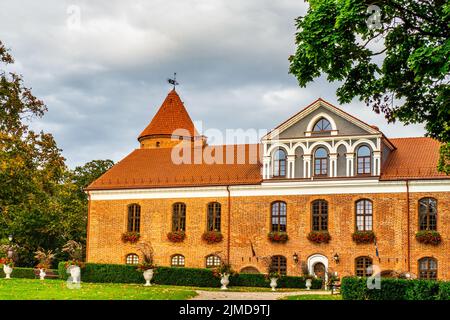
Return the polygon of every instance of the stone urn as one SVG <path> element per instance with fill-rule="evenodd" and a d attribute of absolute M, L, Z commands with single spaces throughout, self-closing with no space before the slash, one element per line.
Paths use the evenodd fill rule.
<path fill-rule="evenodd" d="M 40 270 L 39 274 L 40 280 L 44 280 L 46 275 L 45 269 L 41 268 L 38 270 Z"/>
<path fill-rule="evenodd" d="M 154 273 L 154 270 L 152 269 L 148 269 L 143 272 L 143 275 L 146 282 L 144 286 L 151 286 L 151 281 L 153 277 Z"/>
<path fill-rule="evenodd" d="M 306 279 L 306 283 L 305 283 L 307 290 L 311 290 L 310 289 L 312 285 L 312 280 L 313 279 L 310 278 Z"/>
<path fill-rule="evenodd" d="M 226 273 L 225 273 L 221 275 L 221 278 L 220 283 L 222 284 L 221 289 L 222 290 L 226 290 L 228 289 L 227 286 L 229 283 L 229 278 L 230 274 Z"/>
<path fill-rule="evenodd" d="M 270 286 L 272 289 L 270 290 L 275 291 L 276 291 L 277 283 L 278 278 L 274 277 L 270 278 Z"/>
<path fill-rule="evenodd" d="M 75 284 L 80 282 L 80 279 L 81 271 L 80 267 L 75 265 L 70 265 L 72 266 L 69 266 L 68 270 L 72 279 L 72 283 Z"/>
<path fill-rule="evenodd" d="M 10 276 L 13 270 L 13 268 L 12 267 L 5 264 L 3 266 L 3 270 L 6 276 L 4 277 L 7 279 L 11 279 L 11 277 Z"/>

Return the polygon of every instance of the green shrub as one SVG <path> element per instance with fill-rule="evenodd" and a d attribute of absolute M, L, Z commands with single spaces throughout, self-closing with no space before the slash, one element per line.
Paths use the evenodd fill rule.
<path fill-rule="evenodd" d="M 341 285 L 341 291 L 343 299 L 348 300 L 432 300 L 439 299 L 446 300 L 450 299 L 450 282 L 443 282 L 424 280 L 387 279 L 382 279 L 380 289 L 373 289 L 371 290 L 367 288 L 367 278 L 343 277 Z"/>
<path fill-rule="evenodd" d="M 16 267 L 14 267 L 11 276 L 13 278 L 21 278 L 34 279 L 39 277 L 34 274 L 34 268 Z M 56 270 L 50 270 L 56 273 L 58 271 Z"/>
<path fill-rule="evenodd" d="M 34 273 L 34 269 L 32 268 L 26 268 L 18 267 L 14 267 L 11 276 L 13 278 L 25 278 L 32 279 L 36 278 L 35 274 Z"/>
<path fill-rule="evenodd" d="M 209 269 L 191 268 L 158 267 L 153 278 L 152 282 L 158 284 L 201 287 L 220 287 L 220 280 L 213 276 L 213 271 Z M 127 283 L 144 283 L 142 272 L 136 270 L 136 266 L 112 264 L 99 264 L 87 263 L 81 273 L 81 280 L 84 282 L 91 282 L 98 283 L 104 282 Z M 269 287 L 269 281 L 261 274 L 235 274 L 230 277 L 230 286 L 265 287 Z M 283 288 L 305 288 L 305 279 L 301 277 L 286 276 L 281 278 L 278 282 L 278 287 Z M 60 278 L 65 280 L 69 276 L 66 271 L 64 262 L 59 262 L 58 269 Z M 322 281 L 318 279 L 313 279 L 312 286 L 313 289 L 320 289 L 322 285 Z"/>
<path fill-rule="evenodd" d="M 341 283 L 341 294 L 344 300 L 367 300 L 367 290 L 366 278 L 347 277 L 343 277 Z"/>
<path fill-rule="evenodd" d="M 435 281 L 425 280 L 414 280 L 411 284 L 406 291 L 405 296 L 405 300 L 434 300 L 438 297 L 439 293 L 439 282 Z"/>
<path fill-rule="evenodd" d="M 446 282 L 440 282 L 439 285 L 439 292 L 437 298 L 439 300 L 450 300 L 450 281 Z"/>

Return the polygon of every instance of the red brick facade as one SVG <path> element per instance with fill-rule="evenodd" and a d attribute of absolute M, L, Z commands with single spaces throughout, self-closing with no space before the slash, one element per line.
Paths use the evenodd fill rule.
<path fill-rule="evenodd" d="M 282 255 L 286 257 L 288 275 L 301 275 L 300 263 L 294 263 L 293 256 L 296 252 L 300 261 L 306 261 L 308 257 L 314 254 L 321 254 L 328 258 L 330 271 L 337 271 L 341 276 L 354 274 L 356 256 L 368 256 L 384 270 L 408 271 L 407 204 L 406 193 L 367 194 L 248 197 L 231 197 L 230 261 L 236 271 L 249 266 L 255 267 L 261 272 L 265 272 L 265 267 L 260 258 L 265 256 Z M 121 236 L 127 227 L 127 205 L 133 203 L 141 204 L 141 240 L 151 242 L 155 250 L 157 265 L 170 266 L 170 257 L 175 254 L 184 254 L 186 267 L 205 267 L 205 256 L 221 251 L 222 256 L 227 257 L 228 225 L 228 197 L 219 198 L 151 199 L 133 201 L 119 200 L 91 201 L 89 227 L 89 239 L 87 256 L 88 262 L 117 263 L 125 263 L 126 254 L 137 253 L 135 245 L 122 243 Z M 450 246 L 448 236 L 450 232 L 450 200 L 449 193 L 414 193 L 409 195 L 410 211 L 410 238 L 410 271 L 416 275 L 418 271 L 418 259 L 425 257 L 435 257 L 438 262 L 438 278 L 443 279 L 450 279 Z M 444 238 L 439 246 L 423 245 L 416 241 L 415 234 L 418 230 L 418 199 L 433 196 L 438 201 L 438 230 Z M 374 244 L 357 244 L 351 239 L 355 228 L 355 201 L 363 198 L 373 200 L 373 229 L 376 235 L 380 261 L 376 256 Z M 323 199 L 329 202 L 329 220 L 328 229 L 332 239 L 328 244 L 313 244 L 306 237 L 311 229 L 311 202 L 317 199 Z M 266 238 L 270 230 L 270 206 L 272 201 L 284 200 L 287 205 L 287 232 L 290 240 L 283 244 L 273 244 Z M 221 228 L 224 238 L 221 243 L 212 245 L 206 244 L 200 237 L 206 229 L 206 209 L 208 202 L 217 201 L 222 204 L 222 215 Z M 186 240 L 182 243 L 172 243 L 167 238 L 167 233 L 171 231 L 172 205 L 176 202 L 184 202 L 187 208 L 186 221 Z M 334 262 L 333 256 L 337 253 L 339 257 L 339 263 Z M 252 257 L 251 242 L 256 253 L 256 257 Z"/>
<path fill-rule="evenodd" d="M 228 260 L 236 271 L 251 267 L 263 273 L 268 270 L 264 258 L 278 255 L 285 257 L 287 275 L 301 275 L 303 262 L 307 264 L 310 274 L 316 262 L 323 263 L 328 272 L 337 272 L 341 276 L 355 274 L 355 258 L 368 257 L 383 270 L 393 270 L 418 275 L 418 260 L 425 257 L 433 258 L 437 263 L 437 278 L 450 280 L 450 178 L 436 170 L 440 142 L 428 138 L 388 139 L 375 127 L 362 122 L 323 100 L 319 99 L 263 137 L 259 145 L 207 146 L 205 137 L 198 134 L 177 93 L 171 91 L 153 120 L 139 137 L 140 149 L 135 150 L 87 188 L 90 197 L 89 206 L 87 261 L 101 263 L 125 263 L 127 254 L 139 254 L 135 245 L 122 242 L 122 234 L 127 231 L 128 204 L 140 204 L 140 241 L 152 242 L 157 265 L 170 266 L 173 254 L 183 255 L 186 267 L 206 267 L 206 256 L 217 254 Z M 432 196 L 437 202 L 437 229 L 443 241 L 437 246 L 420 244 L 415 237 L 419 227 L 419 199 Z M 356 200 L 367 199 L 371 201 L 373 226 L 379 255 L 377 258 L 375 243 L 357 244 L 351 239 L 356 227 Z M 332 239 L 326 244 L 312 243 L 307 237 L 312 228 L 312 201 L 321 199 L 328 203 L 328 231 Z M 289 240 L 284 243 L 273 243 L 267 238 L 271 228 L 271 203 L 282 200 L 286 205 L 286 229 Z M 221 232 L 224 238 L 220 243 L 208 244 L 201 238 L 207 227 L 207 207 L 209 202 L 219 202 L 221 206 Z M 186 239 L 180 243 L 172 243 L 166 236 L 172 229 L 172 204 L 182 201 L 186 206 Z M 174 163 L 174 154 L 181 140 L 186 152 L 221 155 L 234 161 Z M 361 175 L 359 152 L 361 146 L 369 150 L 368 166 Z M 327 158 L 322 159 L 325 172 L 317 173 L 316 148 L 322 148 Z M 328 121 L 332 130 L 321 132 L 312 131 L 318 121 Z M 167 137 L 174 129 L 182 129 L 187 132 L 184 136 L 176 135 L 173 141 Z M 280 169 L 275 175 L 275 164 Z"/>

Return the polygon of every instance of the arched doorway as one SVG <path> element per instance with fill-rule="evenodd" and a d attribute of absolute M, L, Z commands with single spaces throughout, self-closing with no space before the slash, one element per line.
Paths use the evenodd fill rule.
<path fill-rule="evenodd" d="M 319 262 L 318 262 L 314 264 L 313 268 L 313 272 L 316 277 L 323 279 L 325 278 L 325 265 L 323 263 Z"/>
<path fill-rule="evenodd" d="M 325 284 L 325 289 L 327 289 L 326 285 L 328 281 L 328 258 L 325 256 L 321 254 L 315 254 L 313 255 L 312 255 L 308 258 L 307 263 L 309 274 L 319 277 L 323 279 Z"/>

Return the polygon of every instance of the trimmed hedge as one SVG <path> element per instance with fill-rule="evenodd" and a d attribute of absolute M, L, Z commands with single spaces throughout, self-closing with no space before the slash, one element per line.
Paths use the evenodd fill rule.
<path fill-rule="evenodd" d="M 367 278 L 343 277 L 341 285 L 341 293 L 344 300 L 450 300 L 450 282 L 446 282 L 425 280 L 385 279 L 381 279 L 381 285 L 380 289 L 367 289 Z"/>
<path fill-rule="evenodd" d="M 13 278 L 22 278 L 35 279 L 36 277 L 34 273 L 34 269 L 32 268 L 28 268 L 14 267 L 11 276 Z"/>
<path fill-rule="evenodd" d="M 220 280 L 213 275 L 213 271 L 209 269 L 191 268 L 158 267 L 152 281 L 157 284 L 185 286 L 206 287 L 220 287 Z M 83 282 L 104 283 L 112 282 L 117 283 L 143 283 L 143 279 L 142 272 L 138 271 L 135 266 L 112 264 L 98 264 L 88 263 L 82 269 L 81 278 Z M 268 287 L 270 282 L 261 274 L 236 274 L 230 277 L 230 286 Z M 305 279 L 301 277 L 286 276 L 281 278 L 278 282 L 278 287 L 291 288 L 305 288 Z M 60 262 L 58 267 L 60 278 L 65 280 L 69 276 L 66 271 L 64 262 Z M 323 285 L 321 280 L 314 279 L 312 283 L 312 289 L 318 289 Z"/>
<path fill-rule="evenodd" d="M 14 267 L 11 276 L 13 278 L 21 278 L 34 279 L 39 277 L 34 274 L 34 268 Z M 1 273 L 4 274 L 3 270 L 2 269 Z M 51 271 L 55 272 L 58 270 L 53 270 Z"/>

